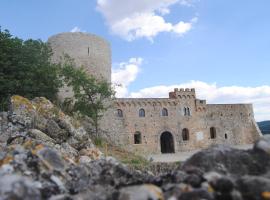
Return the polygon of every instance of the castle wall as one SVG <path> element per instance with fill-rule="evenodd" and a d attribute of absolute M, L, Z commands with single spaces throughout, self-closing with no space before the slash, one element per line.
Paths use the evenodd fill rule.
<path fill-rule="evenodd" d="M 219 140 L 223 142 L 223 143 L 227 143 L 236 145 L 243 144 L 250 144 L 254 142 L 260 135 L 260 131 L 254 118 L 253 108 L 252 104 L 208 104 L 206 111 L 207 123 L 211 126 L 212 124 L 218 127 L 219 136 Z M 225 134 L 227 134 L 228 140 L 224 139 Z"/>
<path fill-rule="evenodd" d="M 191 90 L 187 91 L 176 91 L 177 94 L 170 93 L 170 98 L 150 98 L 142 99 L 124 98 L 116 99 L 114 105 L 111 109 L 109 118 L 113 125 L 109 125 L 109 133 L 111 140 L 131 151 L 134 151 L 146 155 L 152 153 L 161 153 L 161 134 L 165 132 L 171 132 L 173 139 L 175 152 L 188 151 L 206 147 L 213 144 L 227 144 L 232 145 L 251 144 L 261 135 L 254 119 L 252 104 L 206 104 L 205 100 L 196 99 L 195 90 L 194 94 L 190 94 Z M 141 144 L 134 144 L 134 135 L 137 131 L 141 133 Z M 189 130 L 189 139 L 184 142 L 182 133 L 185 128 Z M 210 137 L 210 130 L 211 126 L 215 129 L 216 133 L 215 139 Z M 144 109 L 145 113 L 145 117 L 139 117 L 139 109 Z M 162 108 L 168 109 L 168 116 L 162 116 Z M 122 117 L 117 116 L 117 108 L 124 112 Z M 185 108 L 190 108 L 190 116 L 184 113 Z"/>

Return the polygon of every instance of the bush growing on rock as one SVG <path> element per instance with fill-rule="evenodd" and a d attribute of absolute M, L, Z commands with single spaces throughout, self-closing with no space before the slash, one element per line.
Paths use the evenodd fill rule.
<path fill-rule="evenodd" d="M 114 92 L 111 87 L 110 83 L 102 79 L 97 79 L 94 77 L 89 75 L 83 67 L 79 68 L 74 68 L 74 64 L 70 58 L 66 57 L 62 65 L 62 75 L 67 86 L 71 87 L 73 91 L 74 95 L 74 99 L 67 99 L 72 105 L 72 110 L 76 112 L 77 111 L 83 116 L 89 117 L 91 122 L 95 129 L 96 138 L 98 137 L 99 121 L 103 115 L 103 113 L 108 107 L 106 104 L 106 100 L 114 95 Z"/>

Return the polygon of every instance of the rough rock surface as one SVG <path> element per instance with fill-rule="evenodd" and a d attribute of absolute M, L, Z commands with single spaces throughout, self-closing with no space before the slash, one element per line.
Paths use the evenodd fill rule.
<path fill-rule="evenodd" d="M 85 130 L 75 121 L 63 113 L 47 100 L 43 98 L 37 98 L 31 101 L 15 95 L 11 100 L 10 112 L 0 114 L 0 200 L 18 199 L 82 200 L 90 199 L 105 200 L 109 199 L 116 200 L 160 200 L 164 199 L 177 200 L 270 200 L 270 137 L 266 136 L 256 142 L 253 149 L 247 150 L 239 150 L 221 145 L 208 148 L 197 153 L 176 169 L 156 176 L 149 172 L 134 171 L 111 157 L 103 158 L 100 151 L 94 147 Z"/>
<path fill-rule="evenodd" d="M 0 134 L 0 142 L 4 143 L 6 141 L 10 144 L 19 143 L 28 138 L 30 138 L 36 141 L 51 147 L 55 147 L 65 153 L 65 149 L 69 149 L 66 153 L 74 158 L 82 148 L 94 149 L 94 146 L 88 134 L 80 124 L 79 122 L 68 116 L 50 102 L 50 101 L 43 97 L 36 98 L 31 101 L 20 96 L 12 96 L 10 102 L 10 108 L 8 112 L 0 114 L 1 133 L 6 133 L 4 134 Z M 101 155 L 100 151 L 98 155 Z"/>

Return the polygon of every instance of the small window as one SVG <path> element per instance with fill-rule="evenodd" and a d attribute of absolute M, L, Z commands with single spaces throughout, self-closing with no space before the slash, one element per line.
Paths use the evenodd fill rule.
<path fill-rule="evenodd" d="M 215 139 L 216 137 L 216 128 L 215 127 L 211 127 L 210 130 L 210 137 L 211 139 Z"/>
<path fill-rule="evenodd" d="M 183 141 L 188 141 L 189 139 L 189 130 L 186 128 L 185 127 L 182 131 L 182 137 Z"/>
<path fill-rule="evenodd" d="M 229 138 L 228 137 L 226 133 L 225 135 L 225 139 Z"/>
<path fill-rule="evenodd" d="M 145 117 L 145 110 L 144 109 L 140 109 L 139 112 L 139 117 Z"/>
<path fill-rule="evenodd" d="M 162 116 L 168 116 L 168 110 L 165 108 L 163 108 L 162 111 Z"/>
<path fill-rule="evenodd" d="M 141 144 L 141 133 L 140 132 L 136 132 L 134 135 L 134 144 Z"/>
<path fill-rule="evenodd" d="M 185 107 L 184 110 L 184 116 L 190 116 L 191 115 L 190 108 L 189 107 Z"/>
<path fill-rule="evenodd" d="M 121 109 L 117 109 L 117 116 L 121 118 L 123 117 L 123 111 Z"/>

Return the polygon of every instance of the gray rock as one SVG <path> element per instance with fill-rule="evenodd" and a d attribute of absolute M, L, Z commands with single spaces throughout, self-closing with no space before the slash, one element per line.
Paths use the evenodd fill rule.
<path fill-rule="evenodd" d="M 80 192 L 85 191 L 89 186 L 91 180 L 90 179 L 89 172 L 87 167 L 83 165 L 79 165 L 81 166 L 76 166 L 69 168 L 68 173 L 71 178 L 71 179 L 67 181 L 67 185 L 66 185 L 68 189 L 71 194 L 76 194 Z"/>
<path fill-rule="evenodd" d="M 62 180 L 58 177 L 54 175 L 53 175 L 51 176 L 50 177 L 51 182 L 52 181 L 57 185 L 61 192 L 66 192 L 66 189 Z"/>
<path fill-rule="evenodd" d="M 49 198 L 49 200 L 72 200 L 75 198 L 73 198 L 69 195 L 65 194 L 61 194 L 59 195 L 55 195 Z"/>
<path fill-rule="evenodd" d="M 43 116 L 37 113 L 34 119 L 33 126 L 33 128 L 37 129 L 43 132 L 46 132 L 46 127 L 48 120 L 49 119 L 47 119 Z"/>
<path fill-rule="evenodd" d="M 54 120 L 50 119 L 51 120 L 48 120 L 46 127 L 46 134 L 50 137 L 54 139 L 57 143 L 61 143 L 67 141 L 68 137 L 69 137 L 69 133 L 65 130 L 60 128 L 56 122 Z"/>
<path fill-rule="evenodd" d="M 56 141 L 41 131 L 36 129 L 30 129 L 28 132 L 28 134 L 30 137 L 35 139 L 44 143 L 54 143 L 52 144 L 56 143 Z"/>
<path fill-rule="evenodd" d="M 254 145 L 254 147 L 253 147 L 255 151 L 258 150 L 258 151 L 262 151 L 268 154 L 270 154 L 270 135 L 265 135 L 262 137 L 257 141 L 256 142 Z"/>
<path fill-rule="evenodd" d="M 48 165 L 47 167 L 51 168 L 53 170 L 61 171 L 65 169 L 65 166 L 63 161 L 61 157 L 58 152 L 52 149 L 48 148 L 44 148 L 37 152 L 39 157 L 43 162 L 43 164 Z"/>
<path fill-rule="evenodd" d="M 90 158 L 87 156 L 80 156 L 79 161 L 79 163 L 83 164 L 84 163 L 90 163 L 91 162 L 91 158 Z"/>
<path fill-rule="evenodd" d="M 62 145 L 55 145 L 55 149 L 56 147 L 62 154 L 67 156 L 71 159 L 75 159 L 78 155 L 78 151 L 69 144 L 70 143 L 65 142 L 65 143 L 60 144 Z"/>
<path fill-rule="evenodd" d="M 194 189 L 194 190 L 187 192 L 182 193 L 178 199 L 183 200 L 203 200 L 201 199 L 206 200 L 214 200 L 213 194 L 212 194 L 207 191 L 203 189 Z"/>
<path fill-rule="evenodd" d="M 201 151 L 195 154 L 190 158 L 183 164 L 180 169 L 186 171 L 192 168 L 197 168 L 205 172 L 215 171 L 222 174 L 232 174 L 238 176 L 249 174 L 250 175 L 258 175 L 266 173 L 270 167 L 270 156 L 264 152 L 260 152 L 252 150 L 244 150 L 234 149 L 227 146 L 221 145 L 217 145 Z"/>
<path fill-rule="evenodd" d="M 118 198 L 116 190 L 112 187 L 110 186 L 106 187 L 99 185 L 92 185 L 92 186 L 87 189 L 89 190 L 80 193 L 76 195 L 72 196 L 73 200 L 109 200 L 118 200 Z"/>
<path fill-rule="evenodd" d="M 8 113 L 8 117 L 10 121 L 14 124 L 17 124 L 25 128 L 29 128 L 33 127 L 33 119 L 34 119 L 36 114 L 34 108 L 29 100 L 19 96 L 13 96 L 12 98 L 11 96 L 10 108 Z"/>
<path fill-rule="evenodd" d="M 237 187 L 242 194 L 243 199 L 255 200 L 270 199 L 268 198 L 263 198 L 263 196 L 265 193 L 265 192 L 269 193 L 270 189 L 270 179 L 264 178 L 265 177 L 251 176 L 244 176 L 237 181 Z"/>
<path fill-rule="evenodd" d="M 226 177 L 222 177 L 218 179 L 214 182 L 210 182 L 211 186 L 213 187 L 215 191 L 217 191 L 221 193 L 228 193 L 232 192 L 233 188 L 234 190 L 234 185 L 233 180 L 229 179 L 231 178 Z"/>
<path fill-rule="evenodd" d="M 4 175 L 11 174 L 14 172 L 14 167 L 12 165 L 8 164 L 5 164 L 1 166 L 0 171 L 0 177 L 3 177 Z"/>
<path fill-rule="evenodd" d="M 161 189 L 154 185 L 147 184 L 143 185 L 126 187 L 125 187 L 120 190 L 119 200 L 150 200 L 148 199 L 155 200 L 162 200 L 163 198 L 163 194 Z"/>
<path fill-rule="evenodd" d="M 0 199 L 3 200 L 10 200 L 8 199 L 17 200 L 23 200 L 21 199 L 28 200 L 40 200 L 41 196 L 39 191 L 30 179 L 29 179 L 15 175 L 5 175 L 1 177 L 0 182 Z"/>

